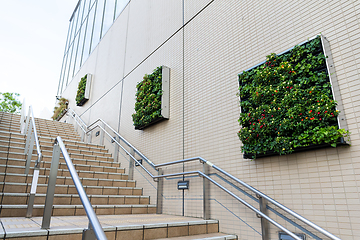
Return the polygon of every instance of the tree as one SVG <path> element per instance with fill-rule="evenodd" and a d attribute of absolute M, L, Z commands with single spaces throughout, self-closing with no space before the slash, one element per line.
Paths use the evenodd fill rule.
<path fill-rule="evenodd" d="M 21 107 L 22 107 L 22 103 L 15 98 L 21 95 L 17 93 L 11 93 L 7 92 L 3 93 L 0 92 L 0 111 L 4 112 L 15 113 L 20 113 Z"/>

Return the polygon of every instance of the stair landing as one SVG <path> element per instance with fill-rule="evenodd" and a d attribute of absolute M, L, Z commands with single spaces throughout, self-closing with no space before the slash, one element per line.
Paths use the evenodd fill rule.
<path fill-rule="evenodd" d="M 168 238 L 181 239 L 237 239 L 235 236 L 218 233 L 219 224 L 217 220 L 204 220 L 197 218 L 160 214 L 133 214 L 129 215 L 105 215 L 97 216 L 104 230 L 108 240 L 144 240 Z M 51 221 L 50 230 L 41 229 L 42 217 L 38 217 L 26 218 L 22 217 L 10 218 L 0 218 L 3 228 L 0 228 L 0 238 L 13 238 L 18 239 L 44 240 L 65 239 L 69 240 L 82 238 L 82 232 L 88 225 L 88 220 L 86 216 L 52 216 Z"/>

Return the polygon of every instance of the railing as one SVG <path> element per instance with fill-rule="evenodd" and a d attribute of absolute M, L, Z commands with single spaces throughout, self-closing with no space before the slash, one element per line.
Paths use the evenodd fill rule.
<path fill-rule="evenodd" d="M 85 192 L 79 177 L 62 140 L 60 136 L 58 136 L 55 141 L 53 149 L 52 159 L 44 208 L 42 223 L 42 229 L 49 229 L 50 225 L 56 181 L 60 156 L 60 151 L 61 151 L 66 163 L 86 213 L 89 220 L 89 227 L 83 231 L 83 239 L 93 239 L 94 234 L 98 240 L 105 240 L 107 239 L 97 217 Z M 35 141 L 38 157 L 35 163 L 32 182 L 27 210 L 26 217 L 32 217 L 33 210 L 40 169 L 40 163 L 42 159 L 42 156 L 32 108 L 30 105 L 28 114 L 24 128 L 23 125 L 25 118 L 21 117 L 21 129 L 23 129 L 26 134 L 26 138 L 25 153 L 27 156 L 25 171 L 25 175 L 29 173 L 31 161 L 33 153 L 33 147 Z M 22 112 L 22 117 L 24 113 Z"/>
<path fill-rule="evenodd" d="M 42 159 L 42 154 L 40 149 L 40 145 L 36 128 L 33 111 L 32 106 L 29 107 L 28 115 L 26 118 L 26 122 L 25 126 L 23 125 L 25 121 L 24 114 L 26 114 L 23 107 L 21 114 L 21 131 L 25 133 L 26 137 L 25 150 L 24 152 L 27 158 L 26 159 L 25 170 L 25 174 L 29 173 L 31 161 L 33 153 L 34 142 L 35 142 L 37 154 L 37 159 L 34 167 L 33 176 L 30 193 L 28 202 L 28 206 L 27 210 L 26 217 L 31 217 L 32 215 L 33 208 L 38 180 L 40 167 L 40 163 Z"/>
<path fill-rule="evenodd" d="M 25 153 L 27 156 L 27 158 L 25 170 L 25 174 L 28 174 L 30 167 L 31 158 L 32 158 L 34 142 L 35 142 L 36 146 L 37 155 L 38 155 L 35 166 L 39 165 L 42 159 L 42 153 L 41 153 L 39 141 L 35 123 L 32 106 L 30 106 L 29 109 L 28 115 L 26 119 L 25 131 L 26 135 Z"/>
<path fill-rule="evenodd" d="M 107 239 L 98 219 L 86 194 L 78 175 L 76 170 L 71 160 L 63 142 L 60 136 L 55 139 L 54 145 L 50 171 L 46 196 L 42 224 L 42 228 L 46 229 L 50 228 L 50 223 L 53 204 L 55 189 L 57 175 L 58 169 L 59 164 L 60 152 L 61 151 L 64 158 L 73 181 L 85 210 L 86 213 L 89 220 L 89 228 L 83 231 L 83 239 L 89 239 L 92 234 L 91 232 L 92 230 L 98 240 L 103 240 Z"/>
<path fill-rule="evenodd" d="M 317 225 L 288 208 L 261 192 L 242 181 L 215 165 L 205 159 L 198 157 L 174 161 L 156 165 L 145 156 L 127 141 L 104 121 L 102 119 L 98 119 L 88 126 L 84 123 L 78 115 L 70 108 L 69 111 L 69 116 L 73 118 L 78 125 L 81 121 L 83 126 L 80 126 L 83 131 L 84 136 L 91 136 L 90 134 L 95 128 L 100 128 L 102 134 L 99 142 L 103 142 L 104 137 L 103 133 L 107 134 L 116 144 L 116 147 L 121 148 L 126 154 L 130 156 L 129 175 L 130 175 L 133 168 L 134 162 L 144 170 L 158 184 L 157 191 L 157 213 L 162 213 L 162 206 L 163 184 L 162 179 L 170 177 L 192 175 L 198 175 L 204 179 L 203 209 L 204 218 L 208 220 L 209 212 L 208 193 L 206 193 L 205 183 L 205 179 L 212 183 L 219 188 L 224 191 L 250 209 L 261 217 L 262 237 L 264 239 L 269 239 L 269 230 L 267 227 L 267 221 L 297 240 L 301 240 L 302 239 L 275 221 L 266 214 L 266 210 L 269 209 L 276 212 L 277 211 L 267 206 L 267 202 L 271 203 L 294 218 L 298 220 L 328 238 L 334 240 L 342 240 Z M 224 175 L 247 189 L 254 194 L 259 199 L 260 211 L 247 202 L 211 178 L 209 176 L 209 167 L 211 168 Z M 200 171 L 195 171 L 181 172 L 169 174 L 163 174 L 162 167 L 184 163 L 193 161 L 200 161 L 200 163 L 204 164 L 204 173 Z M 135 158 L 135 153 L 148 163 L 151 167 L 157 171 L 158 175 L 153 174 L 141 164 L 141 162 Z M 321 239 L 304 228 L 293 222 L 292 220 L 288 219 L 289 223 L 290 222 L 304 232 L 308 233 L 312 237 L 316 239 Z M 119 142 L 121 141 L 126 144 L 131 150 L 131 151 L 126 150 Z M 111 135 L 105 128 L 111 129 Z M 115 149 L 115 153 L 117 154 L 118 149 Z M 117 135 L 114 138 L 112 134 L 113 134 Z M 205 167 L 205 163 L 208 167 L 208 168 Z"/>

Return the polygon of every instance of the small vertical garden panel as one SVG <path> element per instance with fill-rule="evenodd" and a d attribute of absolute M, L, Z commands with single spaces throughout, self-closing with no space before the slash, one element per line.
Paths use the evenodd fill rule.
<path fill-rule="evenodd" d="M 142 130 L 156 123 L 165 119 L 169 119 L 170 110 L 169 102 L 170 104 L 170 69 L 165 66 L 160 66 L 154 70 L 152 74 L 145 74 L 142 81 L 137 84 L 136 100 L 135 107 L 135 112 L 132 116 L 135 128 L 135 129 Z"/>
<path fill-rule="evenodd" d="M 78 89 L 76 97 L 76 105 L 78 106 L 82 106 L 89 100 L 90 96 L 91 85 L 92 75 L 88 73 L 82 78 L 81 79 L 78 86 Z"/>

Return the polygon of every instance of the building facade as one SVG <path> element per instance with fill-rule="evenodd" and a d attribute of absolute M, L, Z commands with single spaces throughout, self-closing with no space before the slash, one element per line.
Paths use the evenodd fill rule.
<path fill-rule="evenodd" d="M 360 2 L 355 0 L 343 1 L 279 1 L 195 0 L 80 0 L 71 18 L 57 95 L 69 99 L 69 105 L 88 125 L 100 117 L 150 159 L 157 164 L 170 161 L 201 156 L 342 239 L 357 239 L 360 235 L 360 143 L 359 135 L 360 109 Z M 241 143 L 237 135 L 240 128 L 238 121 L 240 112 L 238 92 L 238 73 L 264 61 L 269 53 L 279 53 L 321 33 L 329 41 L 346 123 L 350 133 L 351 146 L 331 147 L 278 156 L 246 160 L 241 152 Z M 170 70 L 170 118 L 143 130 L 134 130 L 132 116 L 134 112 L 136 87 L 137 83 L 159 66 L 167 66 Z M 261 239 L 260 221 L 253 212 L 213 185 L 210 190 L 210 218 L 220 220 L 220 231 L 241 235 L 243 239 Z M 177 178 L 164 180 L 163 212 L 169 214 L 202 217 L 202 179 L 191 176 L 189 190 L 177 190 Z M 93 75 L 89 99 L 82 107 L 76 106 L 75 99 L 80 79 L 87 74 Z M 156 186 L 141 169 L 136 169 L 135 176 L 138 186 L 144 187 L 144 193 L 151 195 L 152 201 L 156 201 Z M 250 193 L 228 180 L 228 186 L 258 207 Z M 165 173 L 195 170 L 200 166 L 193 164 L 164 168 Z M 271 215 L 295 232 L 300 232 L 281 215 L 270 211 Z M 278 230 L 271 225 L 272 240 L 277 238 Z M 128 156 L 118 156 L 126 168 Z M 104 142 L 111 148 L 111 138 Z M 94 134 L 92 142 L 98 141 Z"/>

